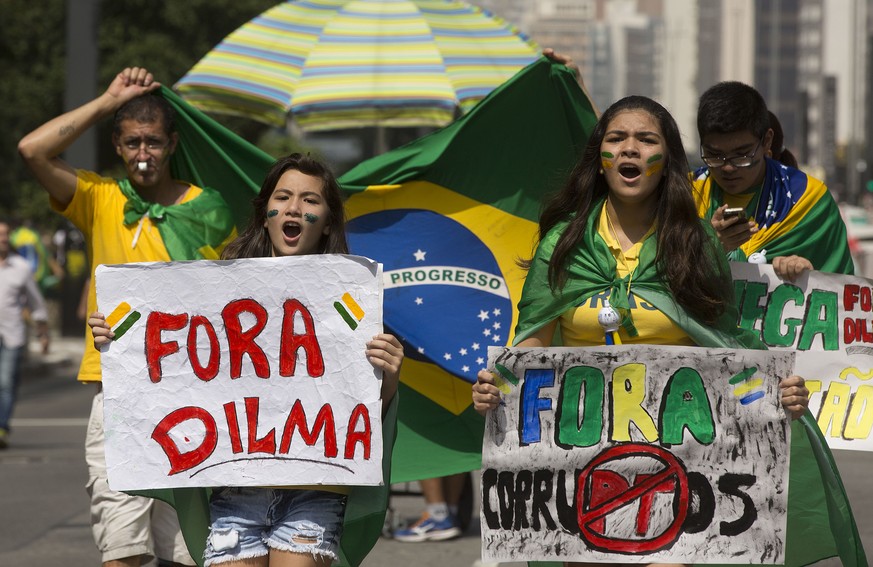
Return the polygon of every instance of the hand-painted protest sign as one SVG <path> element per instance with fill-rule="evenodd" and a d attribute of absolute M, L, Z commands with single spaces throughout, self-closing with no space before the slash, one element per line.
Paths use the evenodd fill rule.
<path fill-rule="evenodd" d="M 97 267 L 96 278 L 99 307 L 116 336 L 102 353 L 107 464 L 110 485 L 117 490 L 197 486 L 248 486 L 332 484 L 380 485 L 382 453 L 380 389 L 382 375 L 365 358 L 366 343 L 382 329 L 382 266 L 363 257 L 314 255 L 298 257 L 164 263 L 147 263 Z"/>
<path fill-rule="evenodd" d="M 771 349 L 797 349 L 797 373 L 805 377 L 810 391 L 810 408 L 831 448 L 873 451 L 873 381 L 873 281 L 858 277 L 809 271 L 793 282 L 783 281 L 776 276 L 771 266 L 732 262 L 731 266 L 740 316 L 739 326 L 757 331 Z"/>
<path fill-rule="evenodd" d="M 790 422 L 779 402 L 778 377 L 790 375 L 794 353 L 783 352 L 628 345 L 605 348 L 489 348 L 489 365 L 503 394 L 503 403 L 488 415 L 483 449 L 481 518 L 484 561 L 554 560 L 606 562 L 755 563 L 778 564 L 784 562 Z"/>

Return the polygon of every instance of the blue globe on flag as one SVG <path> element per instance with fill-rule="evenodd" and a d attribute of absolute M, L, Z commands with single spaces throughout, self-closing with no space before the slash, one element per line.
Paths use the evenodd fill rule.
<path fill-rule="evenodd" d="M 406 356 L 436 364 L 445 370 L 469 382 L 475 382 L 477 372 L 487 366 L 487 346 L 503 346 L 507 344 L 512 318 L 512 306 L 508 287 L 494 255 L 476 235 L 461 223 L 432 211 L 417 209 L 393 209 L 360 216 L 346 223 L 351 253 L 369 257 L 383 264 L 385 289 L 384 322 L 405 344 Z"/>

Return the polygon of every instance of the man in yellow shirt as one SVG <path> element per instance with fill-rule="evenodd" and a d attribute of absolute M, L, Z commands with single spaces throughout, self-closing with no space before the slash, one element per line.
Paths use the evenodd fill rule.
<path fill-rule="evenodd" d="M 73 222 L 85 235 L 92 279 L 97 265 L 149 261 L 217 259 L 222 248 L 236 235 L 231 213 L 224 199 L 215 191 L 172 178 L 169 162 L 180 140 L 174 128 L 173 109 L 162 97 L 150 94 L 161 86 L 145 68 L 126 68 L 114 78 L 106 91 L 95 99 L 40 126 L 19 142 L 19 153 L 49 195 L 52 208 Z M 86 333 L 86 345 L 78 380 L 97 383 L 86 442 L 93 533 L 105 567 L 138 566 L 152 555 L 172 564 L 194 565 L 184 544 L 173 509 L 162 503 L 109 490 L 106 474 L 103 437 L 103 412 L 100 361 L 90 333 Z M 96 173 L 75 169 L 59 157 L 83 132 L 114 113 L 113 146 L 126 167 L 127 177 L 119 180 L 103 177 Z M 95 286 L 90 285 L 87 313 L 97 311 Z"/>

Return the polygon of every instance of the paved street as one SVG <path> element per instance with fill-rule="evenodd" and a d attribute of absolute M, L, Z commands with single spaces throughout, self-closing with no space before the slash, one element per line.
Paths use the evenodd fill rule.
<path fill-rule="evenodd" d="M 65 340 L 55 342 L 53 352 L 44 362 L 34 355 L 28 365 L 13 423 L 12 447 L 0 453 L 0 505 L 4 527 L 0 534 L 0 565 L 7 567 L 47 565 L 63 565 L 67 567 L 93 567 L 99 565 L 99 556 L 94 547 L 90 534 L 87 497 L 84 489 L 86 473 L 82 448 L 93 387 L 78 385 L 74 379 L 79 357 L 77 341 Z M 427 567 L 472 567 L 480 555 L 478 520 L 475 516 L 473 524 L 464 537 L 458 540 L 440 543 L 404 544 L 383 538 L 364 563 L 364 567 L 398 567 L 412 565 Z M 850 496 L 868 553 L 873 553 L 873 499 L 870 476 L 873 454 L 843 451 L 836 454 Z M 394 496 L 391 501 L 396 514 L 402 517 L 418 516 L 422 502 L 419 496 Z M 838 566 L 839 562 L 832 560 L 819 565 Z M 512 563 L 501 567 L 520 567 L 522 563 Z"/>

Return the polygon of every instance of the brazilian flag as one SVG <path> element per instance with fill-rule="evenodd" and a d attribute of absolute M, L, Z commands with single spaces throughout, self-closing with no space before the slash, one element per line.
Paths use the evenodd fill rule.
<path fill-rule="evenodd" d="M 339 179 L 351 196 L 346 202 L 347 229 L 352 252 L 375 259 L 385 266 L 385 324 L 404 342 L 406 357 L 401 378 L 398 434 L 392 465 L 392 483 L 428 478 L 479 469 L 484 421 L 471 407 L 471 386 L 478 371 L 486 366 L 488 346 L 510 345 L 517 318 L 516 309 L 525 275 L 516 262 L 533 256 L 541 204 L 548 193 L 558 190 L 566 180 L 596 121 L 595 113 L 568 68 L 542 58 L 517 74 L 456 122 L 414 142 L 360 164 Z"/>

